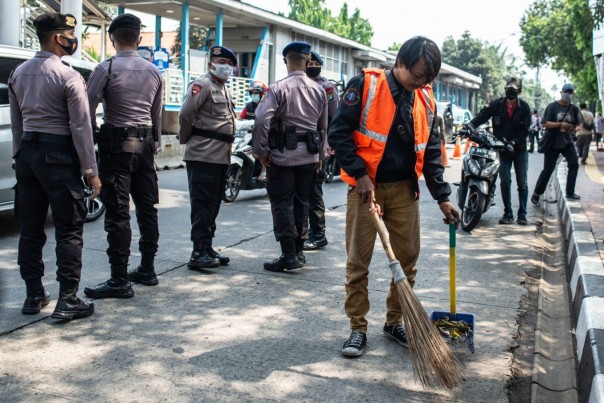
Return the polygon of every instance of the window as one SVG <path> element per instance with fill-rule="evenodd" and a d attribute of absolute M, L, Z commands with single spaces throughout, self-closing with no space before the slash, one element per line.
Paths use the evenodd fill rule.
<path fill-rule="evenodd" d="M 12 71 L 20 64 L 26 60 L 21 59 L 17 59 L 6 57 L 0 57 L 0 105 L 8 105 L 8 90 L 9 92 L 8 83 L 8 79 Z"/>

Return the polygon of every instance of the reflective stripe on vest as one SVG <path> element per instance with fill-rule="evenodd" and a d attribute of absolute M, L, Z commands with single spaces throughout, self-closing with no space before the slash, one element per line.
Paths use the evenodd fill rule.
<path fill-rule="evenodd" d="M 396 108 L 386 77 L 384 70 L 371 68 L 362 70 L 365 74 L 365 84 L 363 94 L 363 107 L 359 122 L 358 129 L 351 134 L 357 148 L 357 155 L 363 159 L 368 175 L 374 184 L 377 170 L 387 143 L 387 138 L 395 118 Z M 415 171 L 418 180 L 422 173 L 425 149 L 426 149 L 434 116 L 435 102 L 430 86 L 426 86 L 420 90 L 416 90 L 413 107 L 413 118 L 415 137 L 414 149 L 416 154 Z M 357 181 L 343 170 L 341 179 L 355 187 Z"/>

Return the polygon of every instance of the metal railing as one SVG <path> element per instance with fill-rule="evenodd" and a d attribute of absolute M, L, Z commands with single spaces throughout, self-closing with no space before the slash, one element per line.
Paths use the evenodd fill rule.
<path fill-rule="evenodd" d="M 178 107 L 182 105 L 182 101 L 187 87 L 190 82 L 195 80 L 201 73 L 189 71 L 187 75 L 188 80 L 185 86 L 184 82 L 182 69 L 167 69 L 162 71 L 162 75 L 164 79 L 164 105 L 174 107 Z M 250 78 L 236 77 L 231 77 L 228 81 L 226 85 L 231 95 L 236 108 L 240 109 L 245 106 L 247 94 L 246 90 L 252 81 Z"/>

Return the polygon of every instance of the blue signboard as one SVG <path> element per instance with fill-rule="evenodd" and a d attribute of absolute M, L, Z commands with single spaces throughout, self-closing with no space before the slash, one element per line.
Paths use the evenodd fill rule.
<path fill-rule="evenodd" d="M 169 54 L 166 48 L 155 48 L 151 46 L 138 46 L 137 50 L 140 56 L 146 60 L 154 64 L 161 70 L 167 69 L 169 66 Z"/>

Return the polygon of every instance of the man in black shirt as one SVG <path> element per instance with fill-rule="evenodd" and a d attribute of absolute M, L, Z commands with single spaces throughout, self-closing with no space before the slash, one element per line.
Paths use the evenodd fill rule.
<path fill-rule="evenodd" d="M 511 169 L 514 164 L 519 197 L 519 203 L 517 224 L 528 225 L 526 211 L 528 196 L 528 184 L 527 180 L 528 160 L 526 141 L 531 123 L 531 113 L 529 105 L 517 96 L 522 92 L 522 81 L 514 76 L 507 80 L 505 88 L 506 96 L 499 98 L 483 107 L 470 123 L 476 128 L 492 117 L 493 133 L 496 138 L 506 143 L 506 148 L 501 150 L 500 155 L 501 166 L 499 171 L 502 197 L 504 206 L 504 216 L 499 220 L 499 224 L 512 224 L 514 221 L 511 198 Z"/>
<path fill-rule="evenodd" d="M 542 119 L 542 125 L 546 130 L 545 136 L 549 136 L 547 149 L 544 153 L 544 165 L 537 182 L 531 201 L 535 205 L 539 204 L 539 198 L 544 192 L 548 182 L 555 168 L 558 157 L 561 153 L 567 161 L 568 173 L 566 185 L 566 197 L 569 199 L 579 200 L 580 196 L 575 193 L 575 187 L 578 170 L 578 159 L 572 136 L 576 127 L 583 122 L 579 110 L 576 106 L 571 104 L 572 98 L 574 94 L 574 86 L 569 83 L 563 85 L 560 100 L 552 102 L 547 106 Z"/>

